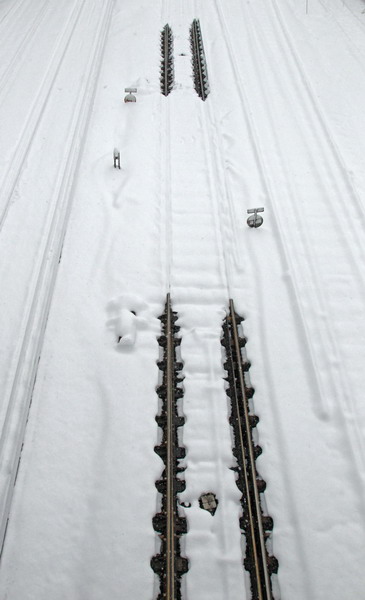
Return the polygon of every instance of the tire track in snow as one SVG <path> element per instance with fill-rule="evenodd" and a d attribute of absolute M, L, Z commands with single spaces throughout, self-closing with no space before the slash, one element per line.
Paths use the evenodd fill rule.
<path fill-rule="evenodd" d="M 12 197 L 16 186 L 22 172 L 25 159 L 29 153 L 56 81 L 59 72 L 76 27 L 79 21 L 86 0 L 82 0 L 80 4 L 76 2 L 73 8 L 68 21 L 59 38 L 45 76 L 38 91 L 27 119 L 22 131 L 11 161 L 4 178 L 1 189 L 1 195 L 2 201 L 0 205 L 0 234 L 11 206 Z"/>
<path fill-rule="evenodd" d="M 365 66 L 363 60 L 363 53 L 354 41 L 350 34 L 348 34 L 345 28 L 337 18 L 335 12 L 330 8 L 324 4 L 322 0 L 319 0 L 325 11 L 330 13 L 332 18 L 336 23 L 338 27 L 343 33 L 346 38 L 349 42 L 348 50 L 359 65 L 361 69 L 365 72 Z M 359 30 L 361 30 L 362 36 L 364 32 L 364 27 L 360 27 L 356 22 L 356 24 Z M 347 7 L 345 8 L 345 4 L 343 3 L 343 7 L 349 11 L 352 16 L 355 16 Z M 362 22 L 359 20 L 360 24 Z"/>
<path fill-rule="evenodd" d="M 210 145 L 213 150 L 215 168 L 215 172 L 219 174 L 218 177 L 221 191 L 220 196 L 223 200 L 223 209 L 221 200 L 219 204 L 220 223 L 226 223 L 225 227 L 221 234 L 222 244 L 226 244 L 227 248 L 225 253 L 226 259 L 226 269 L 230 274 L 227 278 L 230 296 L 228 297 L 232 298 L 232 292 L 233 283 L 231 275 L 233 267 L 229 263 L 228 257 L 233 254 L 234 258 L 235 268 L 240 269 L 240 249 L 237 241 L 239 238 L 239 219 L 236 214 L 234 203 L 232 198 L 225 165 L 225 160 L 222 150 L 224 147 L 222 132 L 215 114 L 212 103 L 207 103 L 207 115 L 206 119 L 209 123 L 208 130 L 212 132 L 211 136 Z M 230 247 L 228 248 L 228 242 Z"/>
<path fill-rule="evenodd" d="M 165 264 L 164 270 L 165 272 L 165 289 L 170 293 L 171 285 L 171 267 L 173 254 L 172 231 L 172 216 L 171 193 L 171 141 L 170 102 L 168 98 L 161 98 L 160 103 L 162 116 L 161 139 L 161 145 L 162 157 L 161 164 L 163 168 L 161 175 L 163 207 L 162 213 L 164 214 L 165 232 L 164 239 L 165 241 L 161 256 L 162 264 Z"/>
<path fill-rule="evenodd" d="M 325 337 L 321 339 L 322 351 L 320 356 L 312 343 L 312 336 L 318 334 L 308 322 L 308 317 L 305 317 L 305 308 L 302 304 L 302 293 L 299 292 L 300 286 L 296 279 L 297 267 L 286 241 L 285 227 L 280 224 L 279 208 L 276 204 L 275 195 L 270 181 L 267 175 L 267 168 L 263 154 L 260 147 L 254 124 L 247 108 L 249 105 L 242 81 L 232 49 L 228 39 L 227 44 L 231 56 L 232 66 L 235 73 L 242 104 L 245 110 L 246 119 L 251 133 L 251 139 L 257 162 L 267 196 L 274 208 L 273 215 L 278 233 L 278 238 L 284 264 L 288 265 L 288 270 L 295 295 L 297 308 L 305 335 L 310 353 L 313 373 L 321 402 L 321 409 L 320 413 L 315 405 L 313 409 L 320 418 L 329 418 L 331 411 L 324 399 L 323 386 L 317 371 L 317 366 L 329 352 L 334 358 L 330 364 L 326 361 L 326 367 L 331 367 L 331 392 L 341 405 L 345 397 L 345 405 L 352 410 L 353 405 L 346 375 L 341 367 L 341 358 L 339 352 L 338 345 L 334 339 L 331 322 L 325 319 Z M 312 275 L 316 273 L 315 258 L 311 258 L 312 252 L 309 242 L 304 240 L 304 248 L 303 259 L 310 257 L 307 262 L 307 267 Z M 310 300 L 318 305 L 318 314 L 326 315 L 327 300 L 317 294 Z M 364 460 L 362 451 L 360 459 L 351 439 L 351 433 L 347 427 L 347 435 L 353 449 L 354 458 L 358 465 L 359 459 L 362 466 Z M 360 448 L 363 448 L 362 436 L 356 429 Z M 225 29 L 225 38 L 229 35 L 226 23 L 222 19 Z M 255 55 L 252 51 L 251 61 L 255 64 Z M 248 19 L 244 16 L 245 27 L 248 23 Z M 252 39 L 252 33 L 248 29 L 247 33 Z M 262 81 L 258 78 L 259 84 L 263 86 Z M 262 96 L 265 98 L 265 91 L 262 87 L 263 92 Z M 261 72 L 257 65 L 257 73 Z M 320 276 L 316 275 L 318 282 Z M 301 234 L 305 233 L 301 229 Z M 295 209 L 295 201 L 293 205 Z"/>
<path fill-rule="evenodd" d="M 6 23 L 9 18 L 13 16 L 16 12 L 22 8 L 25 3 L 26 0 L 20 0 L 17 5 L 14 1 L 13 3 L 9 2 L 11 5 L 9 9 L 3 16 L 0 20 L 0 36 L 2 33 L 1 29 L 5 28 Z"/>
<path fill-rule="evenodd" d="M 324 358 L 323 368 L 330 369 L 331 374 L 326 385 L 330 387 L 330 395 L 336 399 L 336 406 L 328 410 L 328 415 L 336 413 L 336 407 L 342 407 L 344 424 L 346 428 L 348 441 L 351 447 L 351 453 L 361 473 L 363 468 L 365 452 L 362 433 L 355 420 L 352 423 L 352 418 L 356 413 L 356 408 L 353 399 L 355 395 L 352 389 L 351 382 L 347 375 L 340 349 L 334 333 L 333 319 L 328 314 L 327 308 L 330 304 L 328 292 L 324 289 L 320 272 L 317 266 L 317 257 L 314 253 L 313 246 L 303 226 L 298 231 L 303 250 L 301 258 L 292 274 L 300 272 L 301 264 L 306 259 L 308 271 L 308 277 L 312 277 L 315 283 L 315 295 L 311 297 L 310 303 L 317 304 L 317 312 L 320 316 L 324 325 L 325 333 L 321 333 L 314 322 L 311 324 L 312 330 L 309 336 L 310 340 L 318 334 L 321 339 L 321 353 L 314 349 L 315 361 L 315 366 L 320 365 Z M 251 21 L 251 17 L 246 15 L 245 21 L 251 41 L 251 47 L 256 49 L 252 54 L 252 61 L 260 54 L 262 47 L 258 38 L 258 30 L 256 25 Z M 270 117 L 273 134 L 276 141 L 278 156 L 281 152 L 278 135 L 270 113 L 270 107 L 266 99 L 267 97 L 262 78 L 259 80 L 262 87 L 262 97 L 267 104 L 267 113 Z M 298 223 L 302 220 L 298 204 L 294 199 L 291 207 Z M 333 226 L 342 232 L 343 228 L 337 218 Z M 336 156 L 342 177 L 343 171 L 340 159 Z M 331 136 L 326 129 L 324 134 L 328 140 Z M 291 196 L 295 199 L 295 190 L 291 189 Z M 353 442 L 353 432 L 355 432 L 356 443 Z M 359 272 L 358 265 L 355 260 L 357 274 Z M 357 491 L 362 495 L 361 485 Z M 291 181 L 288 173 L 287 173 L 287 182 Z M 298 106 L 303 107 L 298 98 Z M 351 242 L 347 239 L 347 249 Z M 331 148 L 335 153 L 335 145 Z M 329 361 L 327 357 L 334 357 Z M 264 59 L 263 54 L 260 65 Z"/>
<path fill-rule="evenodd" d="M 317 300 L 319 300 L 319 307 L 317 312 L 324 315 L 327 302 L 321 291 L 321 279 L 316 266 L 315 256 L 313 258 L 309 241 L 301 228 L 300 235 L 303 249 L 301 254 L 306 257 L 308 264 L 308 273 L 312 276 L 315 283 Z M 256 38 L 256 33 L 251 25 L 250 20 L 245 18 L 246 28 L 247 33 L 252 48 L 256 50 L 252 52 L 251 59 L 259 73 L 261 62 L 257 58 L 260 54 L 259 42 Z M 289 172 L 284 167 L 291 198 L 295 199 L 292 204 L 292 209 L 299 223 L 301 218 L 295 191 L 290 184 Z M 267 103 L 267 113 L 276 142 L 276 151 L 280 156 L 278 137 L 269 104 Z M 336 345 L 330 325 L 326 318 L 328 334 L 330 341 L 330 348 L 326 349 L 324 354 L 328 354 Z M 286 253 L 287 257 L 291 256 L 291 261 L 295 267 L 291 269 L 291 273 L 301 272 L 300 263 L 295 262 L 295 255 L 288 249 Z M 265 98 L 266 90 L 265 86 L 260 77 L 260 86 L 263 98 Z M 296 297 L 298 302 L 301 302 L 300 298 L 299 285 L 296 288 Z M 315 349 L 312 351 L 313 361 L 313 368 L 316 369 Z M 321 398 L 325 395 L 319 378 L 319 386 Z M 308 329 L 307 334 L 307 339 L 310 346 L 312 337 Z M 285 240 L 284 228 L 283 226 L 280 238 Z M 329 407 L 326 407 L 326 415 L 321 416 L 329 416 Z M 305 310 L 303 309 L 302 313 L 304 321 Z M 327 342 L 323 341 L 324 348 Z M 268 198 L 274 198 L 271 194 Z M 261 161 L 265 162 L 263 156 Z"/>
<path fill-rule="evenodd" d="M 227 250 L 226 237 L 224 233 L 224 224 L 225 220 L 221 208 L 221 204 L 218 199 L 218 190 L 223 189 L 223 197 L 225 197 L 225 180 L 222 176 L 221 164 L 217 158 L 216 151 L 216 145 L 209 136 L 209 132 L 211 123 L 208 123 L 207 111 L 208 109 L 209 119 L 212 120 L 210 104 L 205 105 L 199 105 L 202 128 L 204 149 L 208 171 L 209 194 L 213 202 L 214 211 L 212 211 L 215 227 L 217 243 L 219 250 L 220 261 L 222 275 L 227 291 L 227 299 L 232 298 L 231 274 L 231 270 L 228 258 L 229 254 Z M 213 161 L 211 151 L 213 147 Z"/>
<path fill-rule="evenodd" d="M 3 96 L 10 78 L 15 76 L 20 64 L 19 58 L 33 39 L 37 31 L 41 24 L 46 13 L 47 0 L 45 0 L 30 27 L 23 38 L 6 68 L 0 78 L 0 104 L 1 106 Z"/>
<path fill-rule="evenodd" d="M 347 2 L 343 0 L 342 2 L 342 6 L 351 16 L 352 17 L 357 20 L 360 25 L 359 29 L 364 30 L 365 28 L 365 24 L 364 20 L 361 20 L 352 9 L 348 6 Z M 328 10 L 328 7 L 325 8 Z M 322 1 L 321 2 L 323 5 Z M 363 15 L 363 10 L 362 13 Z M 336 20 L 338 23 L 337 19 Z"/>
<path fill-rule="evenodd" d="M 44 337 L 58 270 L 59 263 L 73 201 L 73 191 L 80 159 L 85 142 L 86 130 L 90 117 L 102 60 L 104 53 L 105 43 L 110 24 L 114 0 L 108 0 L 99 23 L 89 61 L 85 70 L 85 84 L 82 92 L 79 96 L 74 114 L 67 145 L 69 152 L 63 171 L 56 186 L 56 202 L 47 235 L 47 239 L 41 263 L 36 277 L 37 281 L 32 301 L 12 389 L 8 402 L 5 420 L 1 434 L 0 445 L 0 544 L 3 549 L 13 494 L 25 433 Z"/>
<path fill-rule="evenodd" d="M 296 85 L 298 93 L 298 98 L 303 100 L 306 96 L 308 103 L 308 109 L 305 103 L 298 103 L 306 112 L 308 119 L 312 120 L 314 127 L 321 131 L 326 141 L 322 145 L 323 149 L 327 146 L 333 157 L 334 162 L 337 166 L 345 187 L 353 203 L 353 207 L 363 226 L 365 225 L 365 210 L 361 199 L 351 179 L 344 160 L 331 131 L 330 126 L 319 102 L 316 97 L 311 83 L 306 73 L 302 62 L 295 49 L 293 42 L 285 24 L 278 5 L 277 0 L 273 0 L 271 5 L 273 8 L 277 23 L 281 30 L 285 45 L 279 42 L 282 46 L 283 50 L 282 55 L 293 75 L 291 81 Z M 364 251 L 362 243 L 362 235 L 360 236 L 351 216 L 350 223 L 352 230 L 352 235 L 350 241 L 346 238 L 349 251 L 352 253 L 353 242 L 355 238 L 364 259 Z M 299 77 L 305 94 L 302 93 L 296 81 L 296 73 Z M 341 220 L 337 218 L 337 225 L 341 228 L 343 224 Z M 363 270 L 358 269 L 359 277 L 363 279 Z M 290 65 L 288 56 L 291 55 L 294 68 Z M 343 209 L 343 205 L 339 203 L 338 207 L 339 211 Z M 331 212 L 337 217 L 337 213 L 333 211 Z M 358 266 L 355 258 L 354 265 Z M 315 118 L 310 115 L 311 111 Z"/>
<path fill-rule="evenodd" d="M 248 101 L 244 88 L 244 84 L 238 68 L 238 64 L 229 38 L 229 31 L 219 0 L 215 0 L 215 5 L 218 16 L 222 25 L 224 42 L 227 47 L 228 56 L 235 79 L 237 91 L 243 111 L 244 118 L 250 137 L 250 142 L 260 178 L 268 202 L 271 202 L 273 208 L 278 209 L 273 200 L 274 196 L 271 183 L 267 173 L 258 139 L 257 132 L 250 113 Z M 324 403 L 320 394 L 321 386 L 315 368 L 314 352 L 310 343 L 310 338 L 305 321 L 303 308 L 301 307 L 300 296 L 297 288 L 295 279 L 292 279 L 295 297 L 297 301 L 295 306 L 299 320 L 302 324 L 303 329 L 307 343 L 313 371 L 315 375 L 315 379 L 321 402 L 321 411 L 317 413 L 320 418 L 328 418 L 328 408 Z M 290 252 L 287 247 L 285 241 L 284 229 L 275 214 L 280 212 L 274 209 L 272 214 L 275 228 L 277 231 L 278 247 L 284 268 L 289 274 L 295 272 L 295 267 L 290 257 Z"/>

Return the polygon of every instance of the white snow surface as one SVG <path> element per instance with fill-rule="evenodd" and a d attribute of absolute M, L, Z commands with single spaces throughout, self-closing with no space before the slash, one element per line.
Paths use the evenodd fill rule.
<path fill-rule="evenodd" d="M 156 422 L 160 322 L 167 291 L 179 316 L 184 382 L 182 442 L 186 449 L 186 491 L 180 495 L 189 530 L 180 543 L 191 567 L 182 580 L 183 600 L 242 600 L 251 598 L 249 578 L 243 567 L 244 543 L 239 527 L 240 493 L 235 483 L 228 401 L 225 391 L 221 329 L 230 297 L 243 317 L 255 412 L 261 419 L 256 431 L 263 452 L 256 465 L 267 484 L 264 506 L 275 522 L 271 543 L 280 566 L 274 581 L 274 600 L 339 600 L 364 598 L 365 526 L 365 404 L 363 400 L 365 324 L 365 135 L 365 3 L 361 0 L 84 0 L 0 0 L 0 337 L 0 536 L 6 534 L 0 566 L 0 600 L 151 600 L 158 595 L 158 581 L 149 563 L 161 545 L 151 523 L 160 506 L 155 484 L 164 466 L 154 450 L 160 435 Z M 188 26 L 199 17 L 207 59 L 211 93 L 202 103 L 193 86 Z M 174 36 L 175 86 L 168 98 L 159 93 L 160 31 L 169 22 Z M 264 226 L 254 231 L 246 226 L 247 208 L 264 206 Z M 220 503 L 214 517 L 199 507 L 200 494 L 214 491 Z M 136 104 L 123 104 L 124 87 L 138 87 Z M 113 168 L 113 147 L 120 149 L 122 170 Z"/>

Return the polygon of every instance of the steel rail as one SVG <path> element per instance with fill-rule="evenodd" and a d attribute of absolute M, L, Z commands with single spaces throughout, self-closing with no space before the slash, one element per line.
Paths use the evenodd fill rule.
<path fill-rule="evenodd" d="M 256 469 L 253 445 L 250 433 L 250 422 L 248 408 L 248 402 L 241 357 L 241 353 L 234 306 L 233 300 L 231 298 L 229 302 L 230 310 L 231 328 L 233 335 L 234 348 L 237 360 L 239 390 L 241 394 L 242 402 L 239 401 L 239 395 L 235 378 L 233 380 L 234 402 L 235 400 L 238 423 L 239 427 L 240 447 L 245 485 L 247 492 L 247 506 L 249 517 L 249 524 L 251 535 L 255 569 L 258 600 L 272 600 L 269 570 L 267 564 L 267 555 L 263 525 L 262 524 L 260 503 L 256 477 Z M 246 430 L 247 445 L 249 464 L 252 475 L 252 482 L 250 487 L 249 477 L 249 473 L 246 462 L 245 444 L 243 438 L 243 425 Z M 259 542 L 257 545 L 256 536 L 255 523 L 257 523 Z M 242 404 L 244 419 L 244 424 L 242 423 L 241 412 L 240 408 Z M 264 587 L 261 581 L 261 569 L 264 576 Z M 254 497 L 252 502 L 250 490 L 252 489 Z"/>
<path fill-rule="evenodd" d="M 167 96 L 169 92 L 168 83 L 168 79 L 169 57 L 169 32 L 168 27 L 169 26 L 165 25 L 164 30 L 164 55 L 163 59 L 164 63 L 164 91 L 166 96 Z"/>
<path fill-rule="evenodd" d="M 195 20 L 192 25 L 193 29 L 193 41 L 195 48 L 195 56 L 197 64 L 198 70 L 198 75 L 201 89 L 202 99 L 203 100 L 205 100 L 207 96 L 205 92 L 204 86 L 204 82 L 202 73 L 201 56 L 199 49 L 199 38 L 197 30 L 197 24 Z"/>
<path fill-rule="evenodd" d="M 158 395 L 162 402 L 161 409 L 155 420 L 162 429 L 162 440 L 155 450 L 164 463 L 164 469 L 161 477 L 156 483 L 156 488 L 162 496 L 161 501 L 161 510 L 153 518 L 153 526 L 161 540 L 160 553 L 151 558 L 151 566 L 153 570 L 160 578 L 160 592 L 157 600 L 181 600 L 181 576 L 188 571 L 188 559 L 180 554 L 180 537 L 187 532 L 186 517 L 179 515 L 177 495 L 185 490 L 185 481 L 177 476 L 185 469 L 179 465 L 179 460 L 185 456 L 185 448 L 179 445 L 178 427 L 184 426 L 184 417 L 179 415 L 177 404 L 178 400 L 183 397 L 183 390 L 179 385 L 182 380 L 177 374 L 182 368 L 182 363 L 176 360 L 176 348 L 180 343 L 181 339 L 175 335 L 180 329 L 175 324 L 178 317 L 172 309 L 171 297 L 168 292 L 163 314 L 159 318 L 163 324 L 162 334 L 159 338 L 159 344 L 163 349 L 163 359 L 158 361 L 159 368 L 163 373 L 162 383 L 156 389 Z"/>
<path fill-rule="evenodd" d="M 175 600 L 175 535 L 174 486 L 174 430 L 173 426 L 175 393 L 174 392 L 174 357 L 173 326 L 171 303 L 169 292 L 167 295 L 167 322 L 166 326 L 167 348 L 167 363 L 166 367 L 167 371 L 167 462 L 166 467 L 167 501 L 167 520 L 166 543 L 167 562 L 166 569 L 166 596 L 167 600 Z"/>

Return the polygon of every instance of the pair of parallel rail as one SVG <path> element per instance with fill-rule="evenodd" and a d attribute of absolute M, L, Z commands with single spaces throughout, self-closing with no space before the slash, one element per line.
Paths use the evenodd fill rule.
<path fill-rule="evenodd" d="M 190 43 L 192 55 L 193 77 L 195 90 L 201 99 L 205 101 L 210 91 L 209 87 L 207 65 L 199 19 L 195 19 L 190 28 Z M 161 33 L 161 72 L 160 79 L 161 93 L 166 96 L 173 90 L 174 81 L 173 35 L 170 25 L 166 24 Z"/>
<path fill-rule="evenodd" d="M 231 404 L 230 423 L 233 429 L 234 441 L 233 453 L 236 459 L 237 485 L 241 492 L 242 516 L 239 523 L 246 540 L 245 568 L 250 574 L 252 600 L 273 600 L 271 574 L 277 571 L 278 565 L 275 556 L 270 556 L 266 544 L 273 526 L 271 517 L 263 514 L 260 499 L 266 485 L 257 473 L 255 461 L 262 449 L 254 443 L 252 432 L 259 419 L 252 412 L 250 402 L 253 392 L 248 379 L 249 364 L 245 355 L 245 338 L 239 335 L 239 328 L 243 319 L 235 312 L 233 300 L 229 300 L 229 313 L 223 324 L 222 343 L 226 351 L 227 391 Z M 165 464 L 161 479 L 156 482 L 157 489 L 161 494 L 161 512 L 154 517 L 153 524 L 161 539 L 161 551 L 151 560 L 151 566 L 160 579 L 160 592 L 157 600 L 181 600 L 181 576 L 188 571 L 188 559 L 181 556 L 180 539 L 187 530 L 187 521 L 179 512 L 177 495 L 185 489 L 185 481 L 178 476 L 184 469 L 179 466 L 179 460 L 185 456 L 185 449 L 179 445 L 178 430 L 185 422 L 178 404 L 183 394 L 179 375 L 183 365 L 176 359 L 176 350 L 181 340 L 176 336 L 180 328 L 176 325 L 177 315 L 172 310 L 170 294 L 168 294 L 164 314 L 160 317 L 163 327 L 163 334 L 158 341 L 164 350 L 164 359 L 158 363 L 163 375 L 163 380 L 157 391 L 162 403 L 161 413 L 155 418 L 163 433 L 161 444 L 155 448 Z M 205 101 L 210 91 L 205 53 L 199 19 L 195 19 L 190 28 L 190 42 L 192 58 L 194 88 L 201 99 Z M 161 33 L 161 93 L 166 96 L 174 89 L 173 34 L 170 26 L 166 24 Z"/>
<path fill-rule="evenodd" d="M 222 343 L 226 350 L 227 392 L 231 402 L 231 412 L 230 421 L 234 435 L 234 444 L 233 453 L 236 459 L 237 485 L 241 492 L 242 515 L 240 522 L 246 541 L 245 569 L 250 573 L 252 600 L 273 600 L 271 574 L 277 571 L 278 565 L 275 557 L 269 555 L 266 543 L 273 525 L 271 517 L 263 514 L 260 497 L 265 488 L 265 483 L 257 473 L 255 461 L 262 449 L 253 442 L 252 431 L 259 419 L 252 413 L 250 403 L 253 393 L 247 374 L 249 366 L 244 349 L 246 339 L 238 332 L 243 319 L 235 312 L 233 300 L 229 300 L 229 312 L 223 324 L 223 332 Z M 157 489 L 161 494 L 161 511 L 154 517 L 153 524 L 161 539 L 161 549 L 159 554 L 153 557 L 151 566 L 160 579 L 160 592 L 157 600 L 181 600 L 181 576 L 188 571 L 188 559 L 181 556 L 180 539 L 187 530 L 187 520 L 179 513 L 178 494 L 185 489 L 185 482 L 179 475 L 185 470 L 179 466 L 179 460 L 185 457 L 185 450 L 179 443 L 178 428 L 184 425 L 184 419 L 179 402 L 183 395 L 181 372 L 183 365 L 177 358 L 176 350 L 182 340 L 177 335 L 180 329 L 176 324 L 177 314 L 173 312 L 170 295 L 168 294 L 164 313 L 160 318 L 164 331 L 158 342 L 163 349 L 163 358 L 158 364 L 162 374 L 162 383 L 156 390 L 162 402 L 160 414 L 155 418 L 162 429 L 162 442 L 155 449 L 164 462 L 165 467 L 161 479 L 156 482 Z"/>

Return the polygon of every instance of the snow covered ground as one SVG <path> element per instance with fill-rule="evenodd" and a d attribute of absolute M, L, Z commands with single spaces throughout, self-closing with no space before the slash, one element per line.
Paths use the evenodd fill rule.
<path fill-rule="evenodd" d="M 280 565 L 275 584 L 275 600 L 340 600 L 363 597 L 365 549 L 365 406 L 363 400 L 365 321 L 365 168 L 365 3 L 361 0 L 165 0 L 159 2 L 115 0 L 0 0 L 0 257 L 0 432 L 0 539 L 6 535 L 0 566 L 0 600 L 148 600 L 156 597 L 158 584 L 149 562 L 160 546 L 151 521 L 158 508 L 155 484 L 163 465 L 154 450 L 159 435 L 156 423 L 160 316 L 169 289 L 181 329 L 184 388 L 186 491 L 181 495 L 189 533 L 181 539 L 191 568 L 182 581 L 186 600 L 250 599 L 249 579 L 243 568 L 243 543 L 239 528 L 240 494 L 236 486 L 220 338 L 229 297 L 244 318 L 260 444 L 264 450 L 256 465 L 267 484 L 265 503 L 274 520 L 273 551 Z M 203 103 L 193 89 L 188 27 L 194 18 L 200 19 L 208 66 L 211 94 Z M 175 88 L 166 99 L 159 90 L 160 30 L 168 22 L 174 33 Z M 264 225 L 255 231 L 246 227 L 246 209 L 264 205 Z M 220 504 L 214 517 L 199 507 L 198 496 L 207 491 L 216 493 Z M 122 103 L 126 85 L 138 87 L 136 104 Z M 113 147 L 121 149 L 121 171 L 113 169 Z"/>

